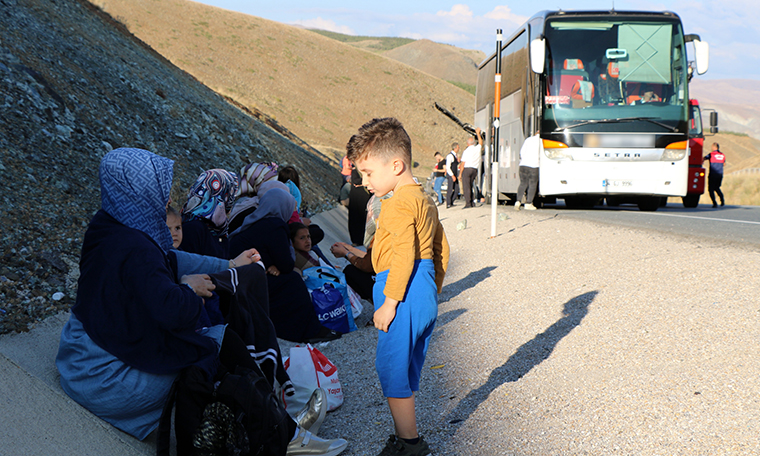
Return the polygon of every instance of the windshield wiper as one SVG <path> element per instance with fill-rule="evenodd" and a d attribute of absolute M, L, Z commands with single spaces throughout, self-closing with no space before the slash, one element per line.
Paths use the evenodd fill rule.
<path fill-rule="evenodd" d="M 677 128 L 656 120 L 652 117 L 629 117 L 627 118 L 601 119 L 589 120 L 563 127 L 558 126 L 558 127 L 554 129 L 554 132 L 571 129 L 577 127 L 591 124 L 604 123 L 618 123 L 636 121 L 647 121 L 667 129 L 673 132 L 677 131 Z"/>

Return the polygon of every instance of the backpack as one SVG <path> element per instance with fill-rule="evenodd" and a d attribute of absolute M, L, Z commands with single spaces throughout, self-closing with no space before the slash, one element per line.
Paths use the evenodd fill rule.
<path fill-rule="evenodd" d="M 172 409 L 176 402 L 175 429 L 178 455 L 219 456 L 225 455 L 246 456 L 284 456 L 290 439 L 287 413 L 276 398 L 268 381 L 260 372 L 240 367 L 233 373 L 226 372 L 217 383 L 208 380 L 204 371 L 195 365 L 183 370 L 173 385 L 159 423 L 157 442 L 157 456 L 169 456 Z"/>
<path fill-rule="evenodd" d="M 450 166 L 449 171 L 455 176 L 457 176 L 459 171 L 458 172 L 459 160 L 453 152 L 450 152 L 450 154 L 453 158 L 453 160 Z"/>

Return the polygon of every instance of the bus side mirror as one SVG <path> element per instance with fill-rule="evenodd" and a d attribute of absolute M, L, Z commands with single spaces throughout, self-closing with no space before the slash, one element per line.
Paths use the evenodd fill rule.
<path fill-rule="evenodd" d="M 711 113 L 710 111 L 710 132 L 713 134 L 717 134 L 719 130 L 718 127 L 718 114 L 716 111 L 712 111 Z"/>
<path fill-rule="evenodd" d="M 537 38 L 532 40 L 530 44 L 530 58 L 531 68 L 534 73 L 541 74 L 544 72 L 545 60 L 545 39 Z"/>
<path fill-rule="evenodd" d="M 709 63 L 709 46 L 707 42 L 700 41 L 695 39 L 693 43 L 695 51 L 695 58 L 696 64 L 697 74 L 701 75 L 705 73 L 708 69 Z"/>

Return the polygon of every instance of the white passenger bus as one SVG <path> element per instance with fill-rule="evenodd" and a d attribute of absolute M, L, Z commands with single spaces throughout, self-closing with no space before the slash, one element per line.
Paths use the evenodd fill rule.
<path fill-rule="evenodd" d="M 707 45 L 695 35 L 684 35 L 680 18 L 672 12 L 544 12 L 534 16 L 502 43 L 502 68 L 498 156 L 493 161 L 490 147 L 486 148 L 484 190 L 491 192 L 491 162 L 498 162 L 498 195 L 488 195 L 500 199 L 514 199 L 519 182 L 519 150 L 526 137 L 536 125 L 544 142 L 539 167 L 539 202 L 563 198 L 568 207 L 589 207 L 609 196 L 637 203 L 641 210 L 657 210 L 663 196 L 686 196 L 688 169 L 689 98 L 687 79 L 690 70 L 685 43 L 693 40 L 698 74 L 707 71 Z M 486 144 L 490 144 L 491 120 L 493 115 L 496 57 L 495 53 L 480 64 L 476 94 L 475 124 L 488 134 Z"/>

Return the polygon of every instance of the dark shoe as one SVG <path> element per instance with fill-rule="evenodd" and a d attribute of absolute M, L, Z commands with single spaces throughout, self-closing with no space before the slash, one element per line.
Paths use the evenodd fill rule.
<path fill-rule="evenodd" d="M 713 203 L 712 206 L 712 208 L 717 208 L 718 207 L 716 203 Z"/>
<path fill-rule="evenodd" d="M 378 456 L 423 456 L 430 455 L 431 451 L 428 445 L 421 436 L 416 444 L 412 445 L 394 435 L 391 435 L 386 443 L 385 447 Z"/>
<path fill-rule="evenodd" d="M 311 344 L 330 341 L 335 340 L 341 338 L 342 334 L 339 332 L 325 328 L 317 335 L 317 336 L 306 341 Z"/>
<path fill-rule="evenodd" d="M 454 205 L 446 205 L 446 207 L 447 209 L 452 207 Z"/>
<path fill-rule="evenodd" d="M 721 201 L 720 207 L 721 205 L 721 207 L 725 206 L 724 201 Z"/>

